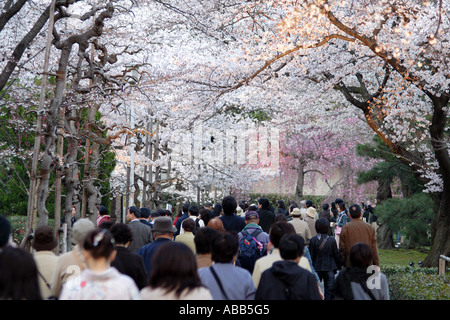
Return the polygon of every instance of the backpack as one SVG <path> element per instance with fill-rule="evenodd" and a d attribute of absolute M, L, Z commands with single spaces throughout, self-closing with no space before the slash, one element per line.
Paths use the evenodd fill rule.
<path fill-rule="evenodd" d="M 244 230 L 241 232 L 242 236 L 239 242 L 239 248 L 237 260 L 241 267 L 247 269 L 252 274 L 256 260 L 262 256 L 264 245 L 255 238 L 263 231 L 261 229 L 257 229 L 251 234 Z"/>

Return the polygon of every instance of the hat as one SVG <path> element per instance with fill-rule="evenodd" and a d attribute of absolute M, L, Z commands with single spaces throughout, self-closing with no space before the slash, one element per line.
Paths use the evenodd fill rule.
<path fill-rule="evenodd" d="M 77 220 L 74 224 L 72 230 L 73 235 L 72 242 L 75 244 L 81 244 L 84 240 L 85 237 L 90 231 L 95 229 L 95 227 L 94 223 L 90 220 L 86 218 L 84 218 Z"/>
<path fill-rule="evenodd" d="M 57 246 L 57 240 L 51 228 L 47 226 L 40 226 L 35 229 L 33 242 L 32 247 L 37 251 L 42 251 L 46 250 L 49 251 L 53 249 Z"/>
<path fill-rule="evenodd" d="M 308 217 L 315 218 L 316 209 L 314 207 L 310 207 L 306 210 L 306 214 Z"/>
<path fill-rule="evenodd" d="M 153 222 L 153 227 L 152 232 L 164 232 L 175 233 L 178 229 L 174 226 L 173 225 L 172 218 L 168 217 L 157 217 Z"/>
<path fill-rule="evenodd" d="M 255 211 L 247 211 L 245 215 L 245 220 L 255 219 L 259 219 L 259 214 Z"/>
<path fill-rule="evenodd" d="M 296 207 L 296 208 L 293 209 L 291 213 L 292 216 L 301 216 L 301 211 L 300 209 Z"/>

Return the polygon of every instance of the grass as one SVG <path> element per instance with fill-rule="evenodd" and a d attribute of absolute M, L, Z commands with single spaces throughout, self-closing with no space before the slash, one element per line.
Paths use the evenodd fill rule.
<path fill-rule="evenodd" d="M 398 248 L 387 250 L 379 250 L 379 254 L 380 264 L 381 267 L 402 266 L 409 266 L 410 262 L 414 262 L 414 264 L 417 268 L 419 265 L 419 261 L 424 261 L 428 253 L 428 249 L 418 250 L 414 249 Z"/>

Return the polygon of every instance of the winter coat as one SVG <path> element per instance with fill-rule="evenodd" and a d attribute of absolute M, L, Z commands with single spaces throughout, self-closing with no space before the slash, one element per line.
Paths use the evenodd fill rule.
<path fill-rule="evenodd" d="M 360 242 L 365 243 L 369 245 L 372 251 L 373 257 L 373 262 L 375 265 L 379 265 L 379 260 L 375 230 L 372 226 L 365 222 L 359 219 L 352 219 L 352 221 L 348 223 L 343 227 L 340 235 L 339 248 L 339 252 L 345 265 L 346 266 L 350 266 L 349 256 L 350 248 L 355 244 Z"/>
<path fill-rule="evenodd" d="M 264 272 L 263 273 L 256 293 L 255 300 L 321 300 L 316 279 L 312 273 L 298 266 L 297 262 L 282 260 L 274 263 L 272 267 Z"/>
<path fill-rule="evenodd" d="M 257 212 L 259 216 L 259 224 L 263 230 L 264 231 L 267 233 L 269 233 L 271 227 L 275 220 L 275 214 L 269 210 L 263 209 L 261 208 L 257 210 Z"/>
<path fill-rule="evenodd" d="M 341 268 L 342 264 L 342 260 L 337 247 L 336 240 L 332 237 L 325 234 L 319 234 L 312 238 L 309 244 L 309 249 L 314 268 L 316 272 L 323 271 L 335 271 Z M 322 241 L 326 241 L 321 250 L 320 248 Z"/>
<path fill-rule="evenodd" d="M 130 252 L 127 247 L 116 246 L 117 253 L 115 258 L 111 265 L 111 266 L 116 268 L 120 272 L 129 276 L 134 280 L 139 290 L 143 288 L 147 285 L 147 275 L 143 261 L 143 258 L 139 255 L 135 253 Z"/>

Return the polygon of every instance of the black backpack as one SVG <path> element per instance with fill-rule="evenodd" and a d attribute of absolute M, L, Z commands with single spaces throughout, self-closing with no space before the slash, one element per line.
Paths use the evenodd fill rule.
<path fill-rule="evenodd" d="M 241 232 L 242 236 L 239 242 L 239 249 L 238 254 L 237 261 L 241 267 L 247 269 L 252 274 L 256 260 L 262 256 L 264 245 L 255 238 L 263 231 L 261 229 L 257 229 L 251 234 L 244 230 Z"/>

